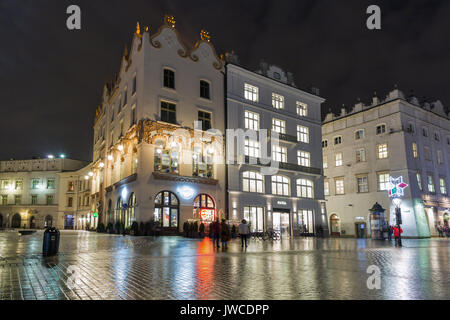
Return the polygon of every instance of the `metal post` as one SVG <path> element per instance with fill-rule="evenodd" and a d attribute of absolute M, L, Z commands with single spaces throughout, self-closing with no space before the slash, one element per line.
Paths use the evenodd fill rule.
<path fill-rule="evenodd" d="M 397 206 L 396 209 L 396 221 L 398 226 L 398 230 L 399 236 L 398 243 L 399 247 L 402 247 L 401 234 L 401 227 L 402 221 L 401 210 L 400 206 Z"/>

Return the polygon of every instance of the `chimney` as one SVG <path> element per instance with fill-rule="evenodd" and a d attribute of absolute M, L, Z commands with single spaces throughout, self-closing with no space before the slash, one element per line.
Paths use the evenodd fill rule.
<path fill-rule="evenodd" d="M 379 98 L 378 97 L 376 92 L 374 92 L 374 95 L 372 101 L 372 105 L 374 106 L 379 104 L 380 102 Z"/>
<path fill-rule="evenodd" d="M 294 81 L 293 74 L 291 72 L 287 72 L 287 83 L 290 85 L 295 86 Z"/>
<path fill-rule="evenodd" d="M 260 68 L 261 74 L 267 76 L 268 68 L 268 63 L 267 63 L 263 61 L 261 61 L 260 64 Z"/>
<path fill-rule="evenodd" d="M 320 96 L 320 89 L 315 87 L 311 87 L 311 93 L 317 96 Z"/>
<path fill-rule="evenodd" d="M 340 116 L 342 117 L 346 115 L 347 113 L 345 106 L 345 104 L 343 104 L 341 110 Z"/>

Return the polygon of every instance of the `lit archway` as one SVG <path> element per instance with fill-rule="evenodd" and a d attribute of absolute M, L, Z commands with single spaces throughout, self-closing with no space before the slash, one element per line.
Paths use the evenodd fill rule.
<path fill-rule="evenodd" d="M 131 226 L 131 225 L 135 220 L 136 222 L 135 216 L 136 198 L 135 193 L 131 193 L 131 194 L 128 200 L 127 206 L 128 206 L 126 214 L 126 227 Z"/>
<path fill-rule="evenodd" d="M 340 220 L 337 214 L 332 214 L 330 217 L 330 231 L 331 235 L 341 236 L 340 235 L 341 231 L 340 230 Z"/>
<path fill-rule="evenodd" d="M 20 228 L 21 226 L 21 218 L 20 214 L 16 213 L 12 218 L 11 227 L 14 228 Z"/>
<path fill-rule="evenodd" d="M 180 216 L 179 200 L 177 196 L 173 193 L 169 191 L 163 191 L 156 195 L 154 203 L 155 204 L 154 217 L 154 221 L 161 227 L 165 229 L 178 229 L 179 225 L 179 214 Z"/>
<path fill-rule="evenodd" d="M 200 194 L 195 198 L 194 203 L 194 218 L 199 219 L 203 222 L 211 222 L 217 220 L 217 216 L 215 200 L 210 196 L 206 194 Z"/>

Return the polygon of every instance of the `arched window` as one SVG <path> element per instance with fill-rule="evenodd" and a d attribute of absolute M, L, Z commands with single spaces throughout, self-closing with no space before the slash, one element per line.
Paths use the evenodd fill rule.
<path fill-rule="evenodd" d="M 247 172 L 243 172 L 242 185 L 243 183 L 243 190 L 244 192 L 248 192 L 263 193 L 263 188 L 264 182 L 263 177 L 260 173 L 252 171 L 245 171 Z"/>
<path fill-rule="evenodd" d="M 340 235 L 340 220 L 337 214 L 332 214 L 330 217 L 330 231 L 331 235 Z"/>
<path fill-rule="evenodd" d="M 155 143 L 154 167 L 154 171 L 164 173 L 179 174 L 179 161 L 180 155 L 179 144 L 175 142 L 171 143 L 168 147 L 164 140 L 158 139 Z"/>
<path fill-rule="evenodd" d="M 210 196 L 206 194 L 200 194 L 195 198 L 194 203 L 194 218 L 199 219 L 200 219 L 204 222 L 211 222 L 217 219 L 215 200 Z"/>
<path fill-rule="evenodd" d="M 297 197 L 308 198 L 313 198 L 313 183 L 311 180 L 303 179 L 297 179 Z"/>
<path fill-rule="evenodd" d="M 126 221 L 126 226 L 131 226 L 131 225 L 135 220 L 136 222 L 135 216 L 136 198 L 135 194 L 133 193 L 132 192 L 128 200 L 128 205 Z"/>
<path fill-rule="evenodd" d="M 122 220 L 123 202 L 123 201 L 122 197 L 119 197 L 117 201 L 116 206 L 114 220 L 115 224 L 117 222 L 121 222 Z"/>
<path fill-rule="evenodd" d="M 155 205 L 154 218 L 155 222 L 159 224 L 162 228 L 178 228 L 179 224 L 179 211 L 180 213 L 179 205 L 179 201 L 175 194 L 169 191 L 164 191 L 155 196 Z"/>
<path fill-rule="evenodd" d="M 277 176 L 272 176 L 272 194 L 277 195 L 285 196 L 289 196 L 289 186 L 290 188 L 289 178 L 284 176 L 279 175 Z"/>

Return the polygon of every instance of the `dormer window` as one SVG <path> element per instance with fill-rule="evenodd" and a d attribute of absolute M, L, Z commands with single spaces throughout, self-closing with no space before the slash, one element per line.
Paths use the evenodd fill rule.
<path fill-rule="evenodd" d="M 274 79 L 279 80 L 281 79 L 281 77 L 280 73 L 276 72 L 274 72 L 273 75 Z"/>

